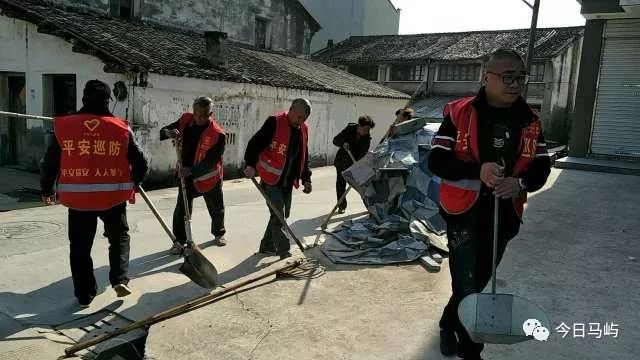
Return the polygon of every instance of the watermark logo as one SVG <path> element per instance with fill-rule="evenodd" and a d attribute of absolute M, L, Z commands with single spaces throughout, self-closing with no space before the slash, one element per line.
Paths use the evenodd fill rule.
<path fill-rule="evenodd" d="M 535 340 L 542 341 L 547 341 L 550 334 L 550 330 L 542 326 L 541 322 L 536 319 L 527 319 L 523 324 L 523 330 L 526 336 L 533 336 Z"/>

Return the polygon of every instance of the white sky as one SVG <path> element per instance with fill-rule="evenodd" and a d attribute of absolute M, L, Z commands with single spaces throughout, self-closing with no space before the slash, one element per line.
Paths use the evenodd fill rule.
<path fill-rule="evenodd" d="M 437 32 L 453 32 L 477 30 L 496 30 L 522 28 L 530 28 L 532 10 L 520 0 L 390 0 L 394 5 L 402 10 L 400 14 L 400 34 L 407 34 Z M 584 25 L 585 21 L 580 14 L 580 4 L 575 0 L 541 0 L 538 21 L 538 27 L 576 26 Z M 533 0 L 528 1 L 533 5 Z"/>

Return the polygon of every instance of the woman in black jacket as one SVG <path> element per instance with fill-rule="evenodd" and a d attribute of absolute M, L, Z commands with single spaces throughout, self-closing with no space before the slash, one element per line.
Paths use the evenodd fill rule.
<path fill-rule="evenodd" d="M 370 130 L 376 126 L 371 117 L 367 115 L 359 116 L 358 123 L 349 123 L 333 140 L 333 145 L 340 147 L 334 160 L 334 165 L 337 171 L 336 188 L 337 199 L 339 200 L 346 190 L 346 182 L 341 173 L 352 165 L 353 163 L 347 151 L 350 151 L 357 161 L 364 156 L 368 151 L 370 146 L 371 141 Z M 346 198 L 339 205 L 338 214 L 344 213 L 347 205 Z"/>

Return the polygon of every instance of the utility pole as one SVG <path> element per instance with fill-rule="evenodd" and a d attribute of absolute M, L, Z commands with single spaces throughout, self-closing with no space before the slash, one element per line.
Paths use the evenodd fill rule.
<path fill-rule="evenodd" d="M 533 12 L 532 17 L 529 38 L 528 50 L 526 56 L 526 71 L 529 75 L 531 68 L 532 62 L 534 55 L 535 36 L 537 27 L 537 23 L 539 10 L 540 0 L 534 0 L 534 4 L 532 6 L 527 0 L 522 0 L 527 6 L 531 8 Z M 524 86 L 523 94 L 523 98 L 526 99 L 528 90 L 528 84 Z"/>

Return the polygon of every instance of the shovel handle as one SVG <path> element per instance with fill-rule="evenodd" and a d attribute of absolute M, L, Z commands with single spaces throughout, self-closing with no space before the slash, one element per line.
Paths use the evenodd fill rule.
<path fill-rule="evenodd" d="M 324 230 L 327 228 L 329 222 L 338 208 L 340 204 L 346 197 L 348 193 L 351 189 L 353 187 L 349 186 L 337 202 L 321 226 L 321 229 Z M 349 149 L 345 149 L 354 164 L 355 164 L 357 160 L 355 158 Z M 342 176 L 340 173 L 338 176 Z"/>
<path fill-rule="evenodd" d="M 351 189 L 353 187 L 349 186 L 337 202 L 336 204 L 331 211 L 327 216 L 325 220 L 322 224 L 321 226 L 321 230 L 326 230 L 328 224 L 335 213 L 339 206 L 346 197 L 348 193 Z"/>
<path fill-rule="evenodd" d="M 273 203 L 266 194 L 260 185 L 254 177 L 251 177 L 252 182 L 261 194 L 265 200 L 268 206 L 276 216 L 283 226 L 294 240 L 300 249 L 301 251 L 305 252 L 305 247 L 296 236 L 291 229 L 287 223 L 284 217 L 280 211 Z"/>
<path fill-rule="evenodd" d="M 176 242 L 177 240 L 175 236 L 159 213 L 157 209 L 151 201 L 146 193 L 143 188 L 139 184 L 138 189 L 140 194 L 154 215 L 173 242 Z"/>
<path fill-rule="evenodd" d="M 357 161 L 349 149 L 345 149 L 347 153 L 351 159 L 354 164 L 357 162 Z"/>
<path fill-rule="evenodd" d="M 186 184 L 184 176 L 182 174 L 182 162 L 181 158 L 182 154 L 182 146 L 183 138 L 181 137 L 176 139 L 176 143 L 177 167 L 178 175 L 180 182 L 180 188 L 183 201 L 184 211 L 184 219 L 185 233 L 187 238 L 186 240 L 188 244 L 193 244 L 193 239 L 191 229 L 191 213 L 190 213 L 187 195 Z"/>

